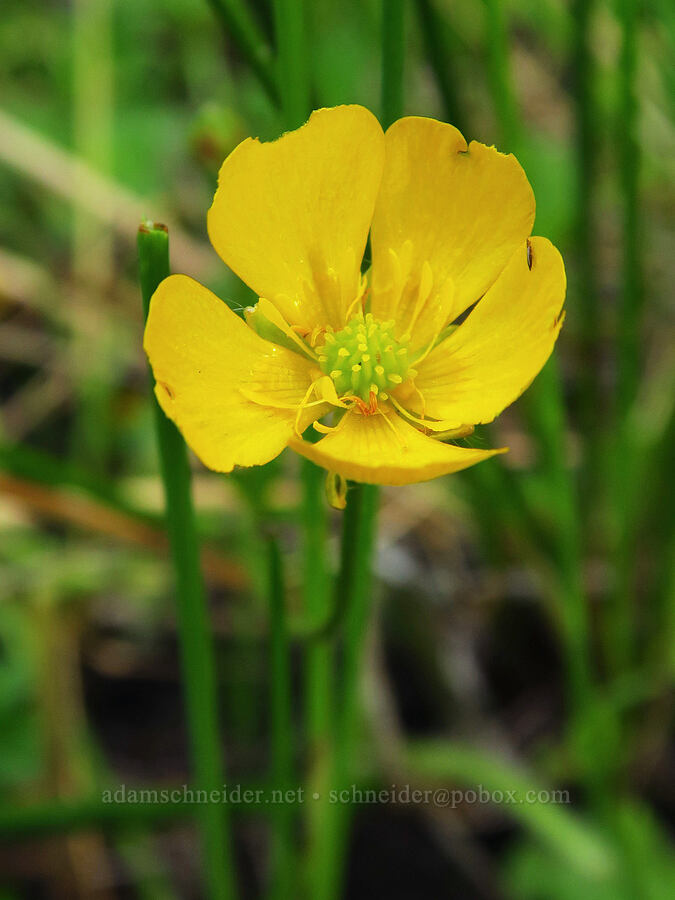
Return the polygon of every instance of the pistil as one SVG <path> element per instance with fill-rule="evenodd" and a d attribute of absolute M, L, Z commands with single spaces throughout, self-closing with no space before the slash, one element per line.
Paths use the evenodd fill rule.
<path fill-rule="evenodd" d="M 317 349 L 321 370 L 333 380 L 338 396 L 351 394 L 366 402 L 370 402 L 372 394 L 386 398 L 387 393 L 403 382 L 409 374 L 407 336 L 398 340 L 393 335 L 394 321 L 379 322 L 369 313 L 356 315 L 341 331 L 326 334 L 324 344 Z"/>

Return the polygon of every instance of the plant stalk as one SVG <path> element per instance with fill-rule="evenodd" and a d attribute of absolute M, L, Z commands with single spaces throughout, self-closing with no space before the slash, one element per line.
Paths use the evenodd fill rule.
<path fill-rule="evenodd" d="M 191 491 L 191 476 L 186 446 L 176 427 L 153 401 L 154 415 L 161 474 L 165 495 L 167 527 L 175 576 L 179 639 L 181 650 L 187 719 L 196 788 L 208 791 L 222 790 L 224 779 L 221 742 L 219 735 L 215 663 L 205 591 L 200 568 L 199 547 Z M 203 861 L 209 897 L 215 900 L 232 900 L 237 896 L 227 803 L 205 803 L 199 809 L 203 847 Z M 158 285 L 170 273 L 168 231 L 164 226 L 145 223 L 138 230 L 139 265 L 144 314 L 147 319 L 151 298 Z"/>
<path fill-rule="evenodd" d="M 382 72 L 381 115 L 382 125 L 385 129 L 403 115 L 404 97 L 405 26 L 405 0 L 382 0 Z"/>
<path fill-rule="evenodd" d="M 286 900 L 293 896 L 294 868 L 293 825 L 293 808 L 286 803 L 286 794 L 291 789 L 293 776 L 293 735 L 291 699 L 290 647 L 285 608 L 285 592 L 282 559 L 277 540 L 271 537 L 268 539 L 270 656 L 270 675 L 272 758 L 272 785 L 274 790 L 283 792 L 283 800 L 274 806 L 274 831 L 272 876 L 268 892 L 269 900 Z"/>
<path fill-rule="evenodd" d="M 343 658 L 329 774 L 324 790 L 315 800 L 323 815 L 322 844 L 317 848 L 323 877 L 313 898 L 317 900 L 337 900 L 341 894 L 352 809 L 350 802 L 331 802 L 325 791 L 339 792 L 347 788 L 354 776 L 354 760 L 358 739 L 359 713 L 359 691 L 367 632 L 372 610 L 372 560 L 375 544 L 379 490 L 378 486 L 359 484 L 349 489 L 347 506 L 344 515 L 340 572 L 337 589 L 345 605 Z"/>
<path fill-rule="evenodd" d="M 274 11 L 278 53 L 277 60 L 277 79 L 279 87 L 285 128 L 290 130 L 298 127 L 306 121 L 310 108 L 309 63 L 307 53 L 306 26 L 306 10 L 304 0 L 274 0 Z"/>

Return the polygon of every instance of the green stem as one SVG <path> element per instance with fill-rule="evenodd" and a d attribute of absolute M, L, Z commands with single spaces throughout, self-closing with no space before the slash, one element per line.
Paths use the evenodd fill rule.
<path fill-rule="evenodd" d="M 73 144 L 78 157 L 102 174 L 110 172 L 113 141 L 113 3 L 109 0 L 75 0 L 72 7 L 72 50 Z M 102 325 L 100 318 L 89 314 L 86 308 L 79 315 L 76 304 L 71 311 L 78 326 L 73 331 L 73 345 L 70 350 L 71 370 L 75 377 L 77 401 L 73 409 L 72 452 L 74 457 L 99 474 L 105 474 L 113 434 L 112 401 L 115 368 L 114 357 L 115 338 L 110 320 Z M 114 281 L 113 241 L 111 230 L 76 203 L 73 207 L 73 238 L 72 255 L 73 277 L 81 297 L 109 290 Z M 77 179 L 74 190 L 79 197 L 86 187 Z"/>
<path fill-rule="evenodd" d="M 518 801 L 509 804 L 505 813 L 516 820 L 535 837 L 549 848 L 571 870 L 599 880 L 609 877 L 616 868 L 614 849 L 601 831 L 593 828 L 563 802 L 547 802 L 540 797 L 556 792 L 546 787 L 526 768 L 477 747 L 460 742 L 437 740 L 417 740 L 407 745 L 405 752 L 406 773 L 426 784 L 442 784 L 474 786 L 481 785 L 488 794 L 510 794 Z M 565 799 L 566 791 L 559 791 L 560 799 Z"/>
<path fill-rule="evenodd" d="M 566 458 L 566 419 L 561 380 L 554 356 L 544 368 L 528 394 L 527 403 L 532 414 L 532 423 L 542 454 L 542 464 L 551 487 L 551 503 L 555 511 L 555 565 L 563 648 L 566 661 L 569 708 L 569 728 L 570 740 L 580 761 L 588 762 L 594 755 L 587 753 L 593 723 L 591 713 L 594 691 L 589 655 L 590 627 L 582 576 L 582 555 L 577 488 Z M 506 149 L 513 149 L 522 133 L 508 62 L 508 43 L 501 2 L 497 0 L 486 0 L 492 94 Z M 590 790 L 596 795 L 601 775 L 596 766 L 590 766 L 587 775 Z"/>
<path fill-rule="evenodd" d="M 641 257 L 639 193 L 640 151 L 638 136 L 638 105 L 636 89 L 638 29 L 637 0 L 622 0 L 619 5 L 622 34 L 622 47 L 619 72 L 619 125 L 617 134 L 620 170 L 620 182 L 623 204 L 623 286 L 620 312 L 618 398 L 619 416 L 625 417 L 634 401 L 640 374 L 641 321 L 644 302 L 643 276 Z"/>
<path fill-rule="evenodd" d="M 371 598 L 372 560 L 375 541 L 379 491 L 378 486 L 363 484 L 353 487 L 345 513 L 340 576 L 337 590 L 345 597 L 345 644 L 341 683 L 341 702 L 338 715 L 338 731 L 336 746 L 345 752 L 339 758 L 347 770 L 350 766 L 358 718 L 358 691 L 366 632 L 372 608 Z"/>
<path fill-rule="evenodd" d="M 579 531 L 579 513 L 574 481 L 567 465 L 565 440 L 566 422 L 561 381 L 556 359 L 552 357 L 541 372 L 533 389 L 531 399 L 542 455 L 542 463 L 548 473 L 557 527 L 557 539 L 554 551 L 558 579 L 562 589 L 560 608 L 566 642 L 568 675 L 574 707 L 585 706 L 589 696 L 591 678 L 587 651 L 589 636 L 588 618 L 582 580 L 581 537 Z"/>
<path fill-rule="evenodd" d="M 41 837 L 99 829 L 113 830 L 149 826 L 173 821 L 190 820 L 197 810 L 196 804 L 180 802 L 138 802 L 120 801 L 108 802 L 99 795 L 75 800 L 50 800 L 19 807 L 6 806 L 0 813 L 0 836 L 4 841 L 28 838 L 35 840 Z"/>
<path fill-rule="evenodd" d="M 639 496 L 639 486 L 634 478 L 637 468 L 635 436 L 628 420 L 637 395 L 641 362 L 641 330 L 644 301 L 644 287 L 641 255 L 639 193 L 640 154 L 637 134 L 638 105 L 636 91 L 638 16 L 636 0 L 622 0 L 619 6 L 622 35 L 622 46 L 619 72 L 619 125 L 617 132 L 623 214 L 623 284 L 619 313 L 616 447 L 614 453 L 614 489 L 618 514 L 614 537 L 617 584 L 610 625 L 610 662 L 617 672 L 630 664 L 633 653 L 634 613 L 634 555 L 631 551 L 633 539 L 633 512 Z"/>
<path fill-rule="evenodd" d="M 361 484 L 353 487 L 349 493 L 343 528 L 341 566 L 337 589 L 345 604 L 345 633 L 343 662 L 340 681 L 341 688 L 336 720 L 330 781 L 329 787 L 335 792 L 347 787 L 354 775 L 354 760 L 358 739 L 359 715 L 359 692 L 367 630 L 372 609 L 372 560 L 375 543 L 379 490 L 377 486 Z M 324 870 L 322 889 L 317 895 L 317 900 L 334 900 L 341 895 L 345 856 L 352 810 L 348 803 L 328 803 L 328 798 L 322 795 L 320 800 L 327 823 L 323 836 L 327 844 L 321 848 Z"/>
<path fill-rule="evenodd" d="M 383 0 L 382 7 L 382 80 L 381 109 L 382 126 L 386 128 L 403 115 L 405 42 L 405 0 Z"/>
<path fill-rule="evenodd" d="M 450 61 L 453 54 L 448 25 L 439 14 L 434 0 L 416 0 L 416 5 L 427 56 L 435 77 L 437 87 L 441 97 L 444 117 L 464 133 L 467 125 L 453 75 Z"/>
<path fill-rule="evenodd" d="M 502 150 L 512 152 L 518 147 L 521 133 L 521 126 L 509 62 L 508 43 L 508 32 L 501 0 L 485 0 L 486 16 L 488 72 L 501 136 Z"/>
<path fill-rule="evenodd" d="M 593 97 L 593 77 L 594 71 L 590 29 L 594 6 L 593 0 L 575 0 L 572 13 L 573 41 L 572 61 L 575 120 L 575 141 L 577 184 L 575 228 L 575 240 L 578 269 L 578 287 L 580 304 L 583 358 L 589 362 L 582 370 L 579 386 L 584 408 L 584 426 L 587 437 L 592 438 L 597 430 L 600 407 L 598 392 L 598 372 L 592 362 L 597 356 L 600 331 L 600 308 L 597 291 L 597 260 L 594 221 L 593 222 L 596 167 L 597 112 Z M 593 481 L 598 469 L 596 441 L 591 440 L 589 447 L 592 457 L 589 461 L 589 480 Z"/>
<path fill-rule="evenodd" d="M 165 494 L 167 526 L 175 573 L 179 636 L 181 647 L 187 718 L 196 786 L 206 791 L 222 789 L 224 779 L 218 723 L 214 650 L 211 638 L 206 598 L 200 568 L 199 549 L 191 491 L 191 478 L 186 446 L 178 430 L 162 412 L 157 404 L 153 404 L 161 473 Z M 206 803 L 200 811 L 205 871 L 211 897 L 218 900 L 231 900 L 236 894 L 230 831 L 226 803 Z M 167 228 L 147 222 L 139 228 L 138 239 L 140 277 L 144 314 L 147 319 L 151 297 L 161 281 L 169 275 L 169 245 Z"/>
<path fill-rule="evenodd" d="M 285 900 L 293 895 L 294 866 L 293 862 L 293 809 L 285 801 L 287 792 L 292 787 L 293 767 L 293 741 L 291 697 L 290 647 L 286 619 L 284 582 L 282 560 L 277 541 L 269 537 L 268 544 L 269 567 L 270 653 L 272 758 L 273 764 L 272 789 L 283 792 L 283 799 L 274 808 L 274 830 L 272 878 L 268 892 L 269 900 Z"/>
<path fill-rule="evenodd" d="M 550 491 L 551 502 L 557 526 L 554 559 L 563 650 L 566 664 L 569 711 L 569 737 L 578 762 L 587 765 L 586 775 L 590 792 L 597 798 L 602 788 L 602 761 L 592 750 L 594 730 L 592 715 L 595 694 L 589 656 L 590 630 L 587 602 L 583 582 L 583 562 L 577 489 L 566 459 L 566 420 L 561 381 L 556 359 L 552 357 L 542 371 L 530 391 L 529 399 Z"/>
<path fill-rule="evenodd" d="M 322 819 L 319 846 L 314 848 L 317 865 L 323 872 L 319 883 L 311 885 L 313 900 L 335 900 L 341 895 L 351 811 L 348 803 L 330 803 L 325 790 L 339 790 L 346 786 L 353 773 L 354 753 L 358 735 L 359 713 L 359 688 L 367 629 L 372 608 L 371 587 L 372 558 L 375 541 L 379 490 L 377 486 L 361 484 L 350 489 L 344 516 L 340 572 L 337 588 L 339 602 L 344 606 L 344 652 L 330 766 L 326 768 L 327 783 L 312 801 L 317 803 Z M 403 0 L 382 0 L 382 123 L 385 128 L 403 114 L 403 80 L 405 49 L 405 21 Z"/>
<path fill-rule="evenodd" d="M 334 642 L 330 633 L 325 633 L 308 642 L 305 653 L 305 694 L 307 746 L 309 766 L 307 785 L 308 795 L 325 793 L 329 772 L 332 725 Z M 325 550 L 328 528 L 328 520 L 324 488 L 325 472 L 309 461 L 303 461 L 302 468 L 304 495 L 302 518 L 304 537 L 304 615 L 312 623 L 329 621 L 330 592 Z M 309 896 L 319 896 L 324 877 L 321 853 L 325 820 L 322 806 L 308 801 L 307 812 L 307 887 Z"/>
<path fill-rule="evenodd" d="M 307 118 L 310 106 L 309 65 L 307 54 L 306 27 L 306 13 L 304 0 L 274 0 L 275 25 L 277 37 L 278 52 L 277 65 L 277 79 L 280 87 L 281 101 L 285 127 L 290 130 L 299 127 Z"/>
<path fill-rule="evenodd" d="M 207 0 L 221 23 L 226 34 L 230 35 L 274 105 L 278 107 L 280 100 L 269 49 L 264 37 L 250 13 L 248 7 L 235 0 Z"/>
<path fill-rule="evenodd" d="M 328 574 L 326 565 L 325 548 L 328 535 L 328 519 L 324 488 L 325 471 L 308 461 L 303 461 L 302 471 L 304 491 L 302 518 L 304 538 L 304 608 L 306 619 L 311 623 L 327 623 L 330 618 L 330 598 Z M 332 653 L 328 636 L 319 635 L 316 640 L 310 640 L 307 649 L 307 679 L 306 692 L 307 714 L 307 728 L 311 756 L 326 741 L 330 722 L 329 707 Z"/>
<path fill-rule="evenodd" d="M 202 789 L 194 785 L 163 785 L 148 785 L 135 789 L 136 795 L 132 799 L 130 790 L 116 784 L 96 795 L 71 800 L 67 799 L 50 800 L 19 806 L 4 805 L 0 812 L 0 837 L 3 841 L 18 840 L 27 837 L 34 839 L 49 835 L 102 829 L 109 830 L 127 830 L 132 827 L 144 828 L 176 821 L 188 821 L 200 815 L 205 805 L 197 791 Z M 253 782 L 234 786 L 238 790 L 222 794 L 224 785 L 220 785 L 221 796 L 226 798 L 228 807 L 237 810 L 240 815 L 257 817 L 257 807 L 246 799 L 247 795 L 265 797 L 271 796 L 269 786 L 264 782 Z M 301 798 L 297 796 L 289 799 L 288 806 L 300 806 Z"/>
<path fill-rule="evenodd" d="M 279 89 L 284 127 L 289 131 L 305 123 L 310 111 L 310 84 L 306 34 L 307 26 L 305 0 L 274 0 L 273 9 L 277 48 L 276 75 Z M 308 608 L 307 597 L 309 592 L 318 591 L 312 598 L 319 605 L 323 604 L 321 597 L 325 547 L 320 525 L 324 516 L 322 498 L 315 489 L 315 478 L 311 464 L 303 462 L 304 515 L 305 527 L 305 607 Z M 291 835 L 284 832 L 292 827 L 292 819 L 285 817 L 277 826 L 283 832 L 276 842 L 285 848 L 285 852 L 277 855 L 277 868 L 272 875 L 280 884 L 278 897 L 291 895 L 292 856 Z M 273 619 L 270 623 L 273 642 L 281 641 L 282 637 L 273 633 L 280 624 Z M 318 692 L 329 687 L 321 678 L 313 688 Z M 329 707 L 328 693 L 322 693 L 317 701 Z M 288 637 L 284 620 L 284 641 L 286 658 L 288 654 Z M 308 660 L 308 677 L 318 673 L 316 660 L 313 671 Z M 312 823 L 310 818 L 308 830 L 312 841 Z M 324 660 L 323 665 L 330 666 L 329 662 Z M 313 535 L 312 528 L 318 529 Z"/>

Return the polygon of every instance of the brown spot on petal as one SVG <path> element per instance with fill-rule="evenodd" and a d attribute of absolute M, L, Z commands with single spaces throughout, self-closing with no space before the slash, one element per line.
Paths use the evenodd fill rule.
<path fill-rule="evenodd" d="M 170 399 L 175 399 L 174 393 L 171 387 L 167 383 L 163 382 L 158 382 L 159 386 L 164 390 Z"/>
<path fill-rule="evenodd" d="M 529 270 L 532 270 L 534 260 L 532 246 L 529 237 L 526 242 L 527 247 L 526 248 L 526 254 L 527 262 Z"/>

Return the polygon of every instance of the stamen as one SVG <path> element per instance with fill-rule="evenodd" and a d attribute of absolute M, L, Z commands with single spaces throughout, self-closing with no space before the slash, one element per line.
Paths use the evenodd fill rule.
<path fill-rule="evenodd" d="M 346 420 L 346 416 L 343 416 L 335 426 L 329 426 L 325 425 L 318 421 L 313 422 L 313 428 L 318 432 L 324 434 L 328 434 L 335 433 L 342 428 Z"/>
<path fill-rule="evenodd" d="M 407 448 L 407 443 L 400 433 L 398 431 L 390 420 L 386 413 L 382 410 L 378 409 L 377 412 L 384 417 L 384 419 L 389 428 L 392 430 L 397 440 L 403 449 Z"/>

